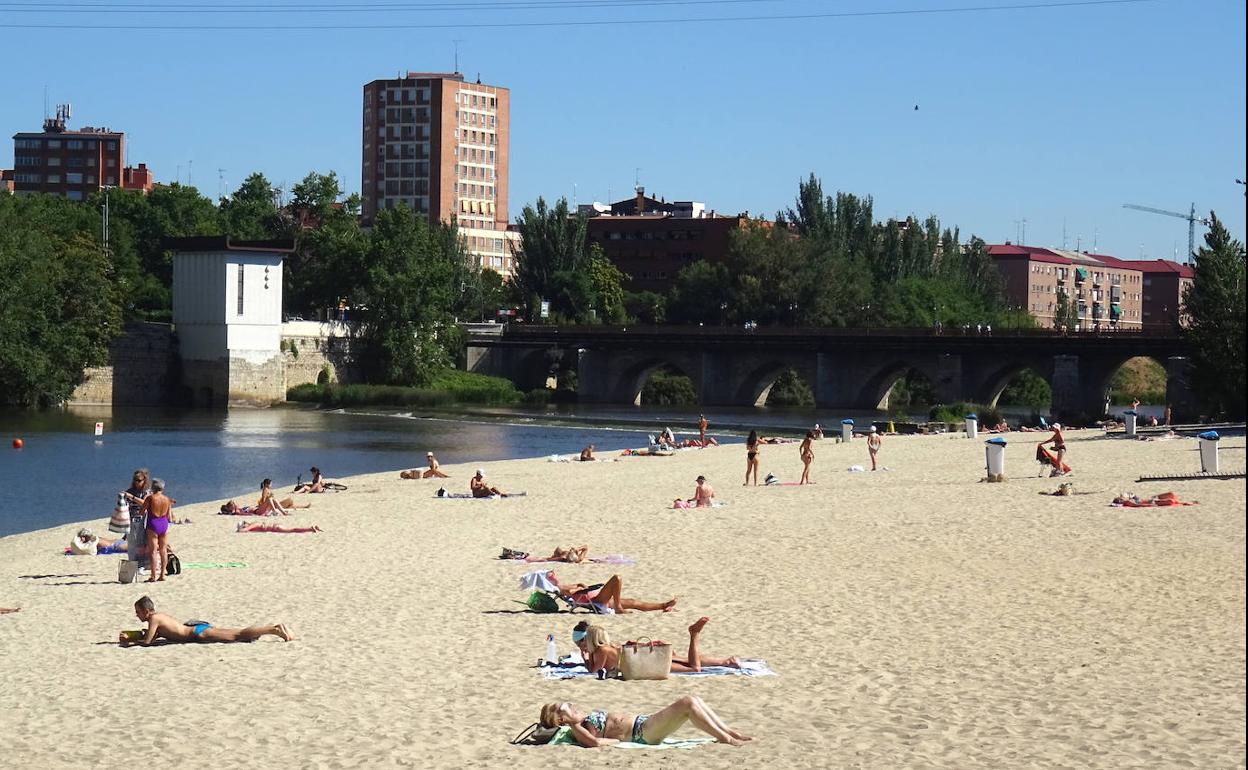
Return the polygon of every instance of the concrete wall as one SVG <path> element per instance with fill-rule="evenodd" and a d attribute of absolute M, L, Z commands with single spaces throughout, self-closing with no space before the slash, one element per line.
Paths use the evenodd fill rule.
<path fill-rule="evenodd" d="M 348 383 L 361 381 L 358 369 L 351 357 L 350 339 L 345 325 L 331 322 L 289 322 L 282 325 L 281 342 L 284 371 L 284 389 L 303 384 L 316 383 L 324 367 L 328 367 L 330 381 Z"/>

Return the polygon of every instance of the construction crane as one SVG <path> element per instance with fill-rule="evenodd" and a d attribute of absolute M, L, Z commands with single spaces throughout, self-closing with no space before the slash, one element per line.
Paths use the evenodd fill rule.
<path fill-rule="evenodd" d="M 1138 210 L 1156 214 L 1165 215 L 1186 220 L 1189 224 L 1189 247 L 1184 263 L 1190 264 L 1195 248 L 1195 227 L 1197 223 L 1209 227 L 1211 223 L 1209 219 L 1197 217 L 1195 204 L 1191 203 L 1190 213 L 1186 214 L 1150 207 L 1132 204 L 1123 204 L 1124 208 Z"/>

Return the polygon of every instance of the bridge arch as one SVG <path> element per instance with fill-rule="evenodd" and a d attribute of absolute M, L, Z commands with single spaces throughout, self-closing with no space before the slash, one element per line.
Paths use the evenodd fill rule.
<path fill-rule="evenodd" d="M 896 385 L 912 370 L 916 371 L 936 386 L 940 372 L 920 361 L 894 360 L 877 368 L 874 374 L 867 378 L 859 393 L 855 406 L 866 409 L 887 409 L 889 405 L 889 398 Z"/>
<path fill-rule="evenodd" d="M 765 406 L 772 389 L 779 378 L 787 371 L 793 370 L 814 390 L 816 367 L 811 357 L 805 359 L 795 360 L 772 359 L 750 369 L 742 376 L 737 391 L 735 403 L 757 407 Z"/>
<path fill-rule="evenodd" d="M 1033 372 L 1052 387 L 1053 370 L 1052 361 L 1026 359 L 1015 359 L 991 369 L 981 385 L 973 393 L 973 401 L 992 407 L 996 407 L 1004 391 L 1022 373 L 1029 370 Z"/>
<path fill-rule="evenodd" d="M 655 356 L 641 359 L 622 370 L 619 377 L 619 389 L 614 400 L 637 406 L 641 405 L 642 392 L 647 382 L 654 373 L 663 370 L 671 370 L 688 377 L 694 382 L 695 391 L 700 390 L 694 373 L 690 372 L 679 362 L 666 357 Z"/>

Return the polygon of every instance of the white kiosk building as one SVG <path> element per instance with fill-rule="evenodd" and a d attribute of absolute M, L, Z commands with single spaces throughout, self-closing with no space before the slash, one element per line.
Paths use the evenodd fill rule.
<path fill-rule="evenodd" d="M 233 241 L 225 235 L 166 239 L 165 246 L 173 251 L 173 320 L 183 368 L 182 382 L 191 392 L 193 405 L 212 407 L 232 404 L 268 404 L 285 399 L 284 359 L 281 352 L 283 264 L 284 256 L 293 251 L 293 241 Z"/>

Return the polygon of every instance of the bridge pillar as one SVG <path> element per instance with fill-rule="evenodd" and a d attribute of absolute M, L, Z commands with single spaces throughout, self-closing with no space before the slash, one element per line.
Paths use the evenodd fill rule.
<path fill-rule="evenodd" d="M 1166 359 L 1165 365 L 1167 377 L 1166 390 L 1166 401 L 1172 410 L 1172 421 L 1192 421 L 1200 415 L 1200 406 L 1191 387 L 1192 368 L 1190 358 L 1183 356 L 1173 356 Z"/>
<path fill-rule="evenodd" d="M 848 407 L 853 405 L 857 394 L 858 379 L 848 368 L 848 362 L 838 360 L 835 356 L 829 353 L 821 352 L 816 355 L 815 380 L 812 385 L 816 408 Z"/>
<path fill-rule="evenodd" d="M 577 394 L 579 403 L 605 403 L 611 401 L 611 387 L 610 356 L 605 352 L 596 350 L 580 349 L 578 353 L 577 370 Z"/>
<path fill-rule="evenodd" d="M 699 404 L 710 406 L 741 406 L 734 399 L 735 395 L 733 386 L 735 382 L 731 369 L 732 361 L 730 355 L 712 352 L 703 352 L 701 356 L 700 377 L 694 377 L 694 382 L 699 388 Z"/>
<path fill-rule="evenodd" d="M 1076 413 L 1079 409 L 1080 376 L 1079 371 L 1079 357 L 1075 355 L 1056 355 L 1053 362 L 1053 373 L 1051 383 L 1051 413 L 1059 416 Z"/>
<path fill-rule="evenodd" d="M 953 354 L 938 354 L 935 366 L 935 378 L 933 382 L 934 390 L 938 403 L 949 404 L 965 400 L 971 400 L 967 395 L 967 391 L 963 387 L 963 363 L 961 355 Z"/>

